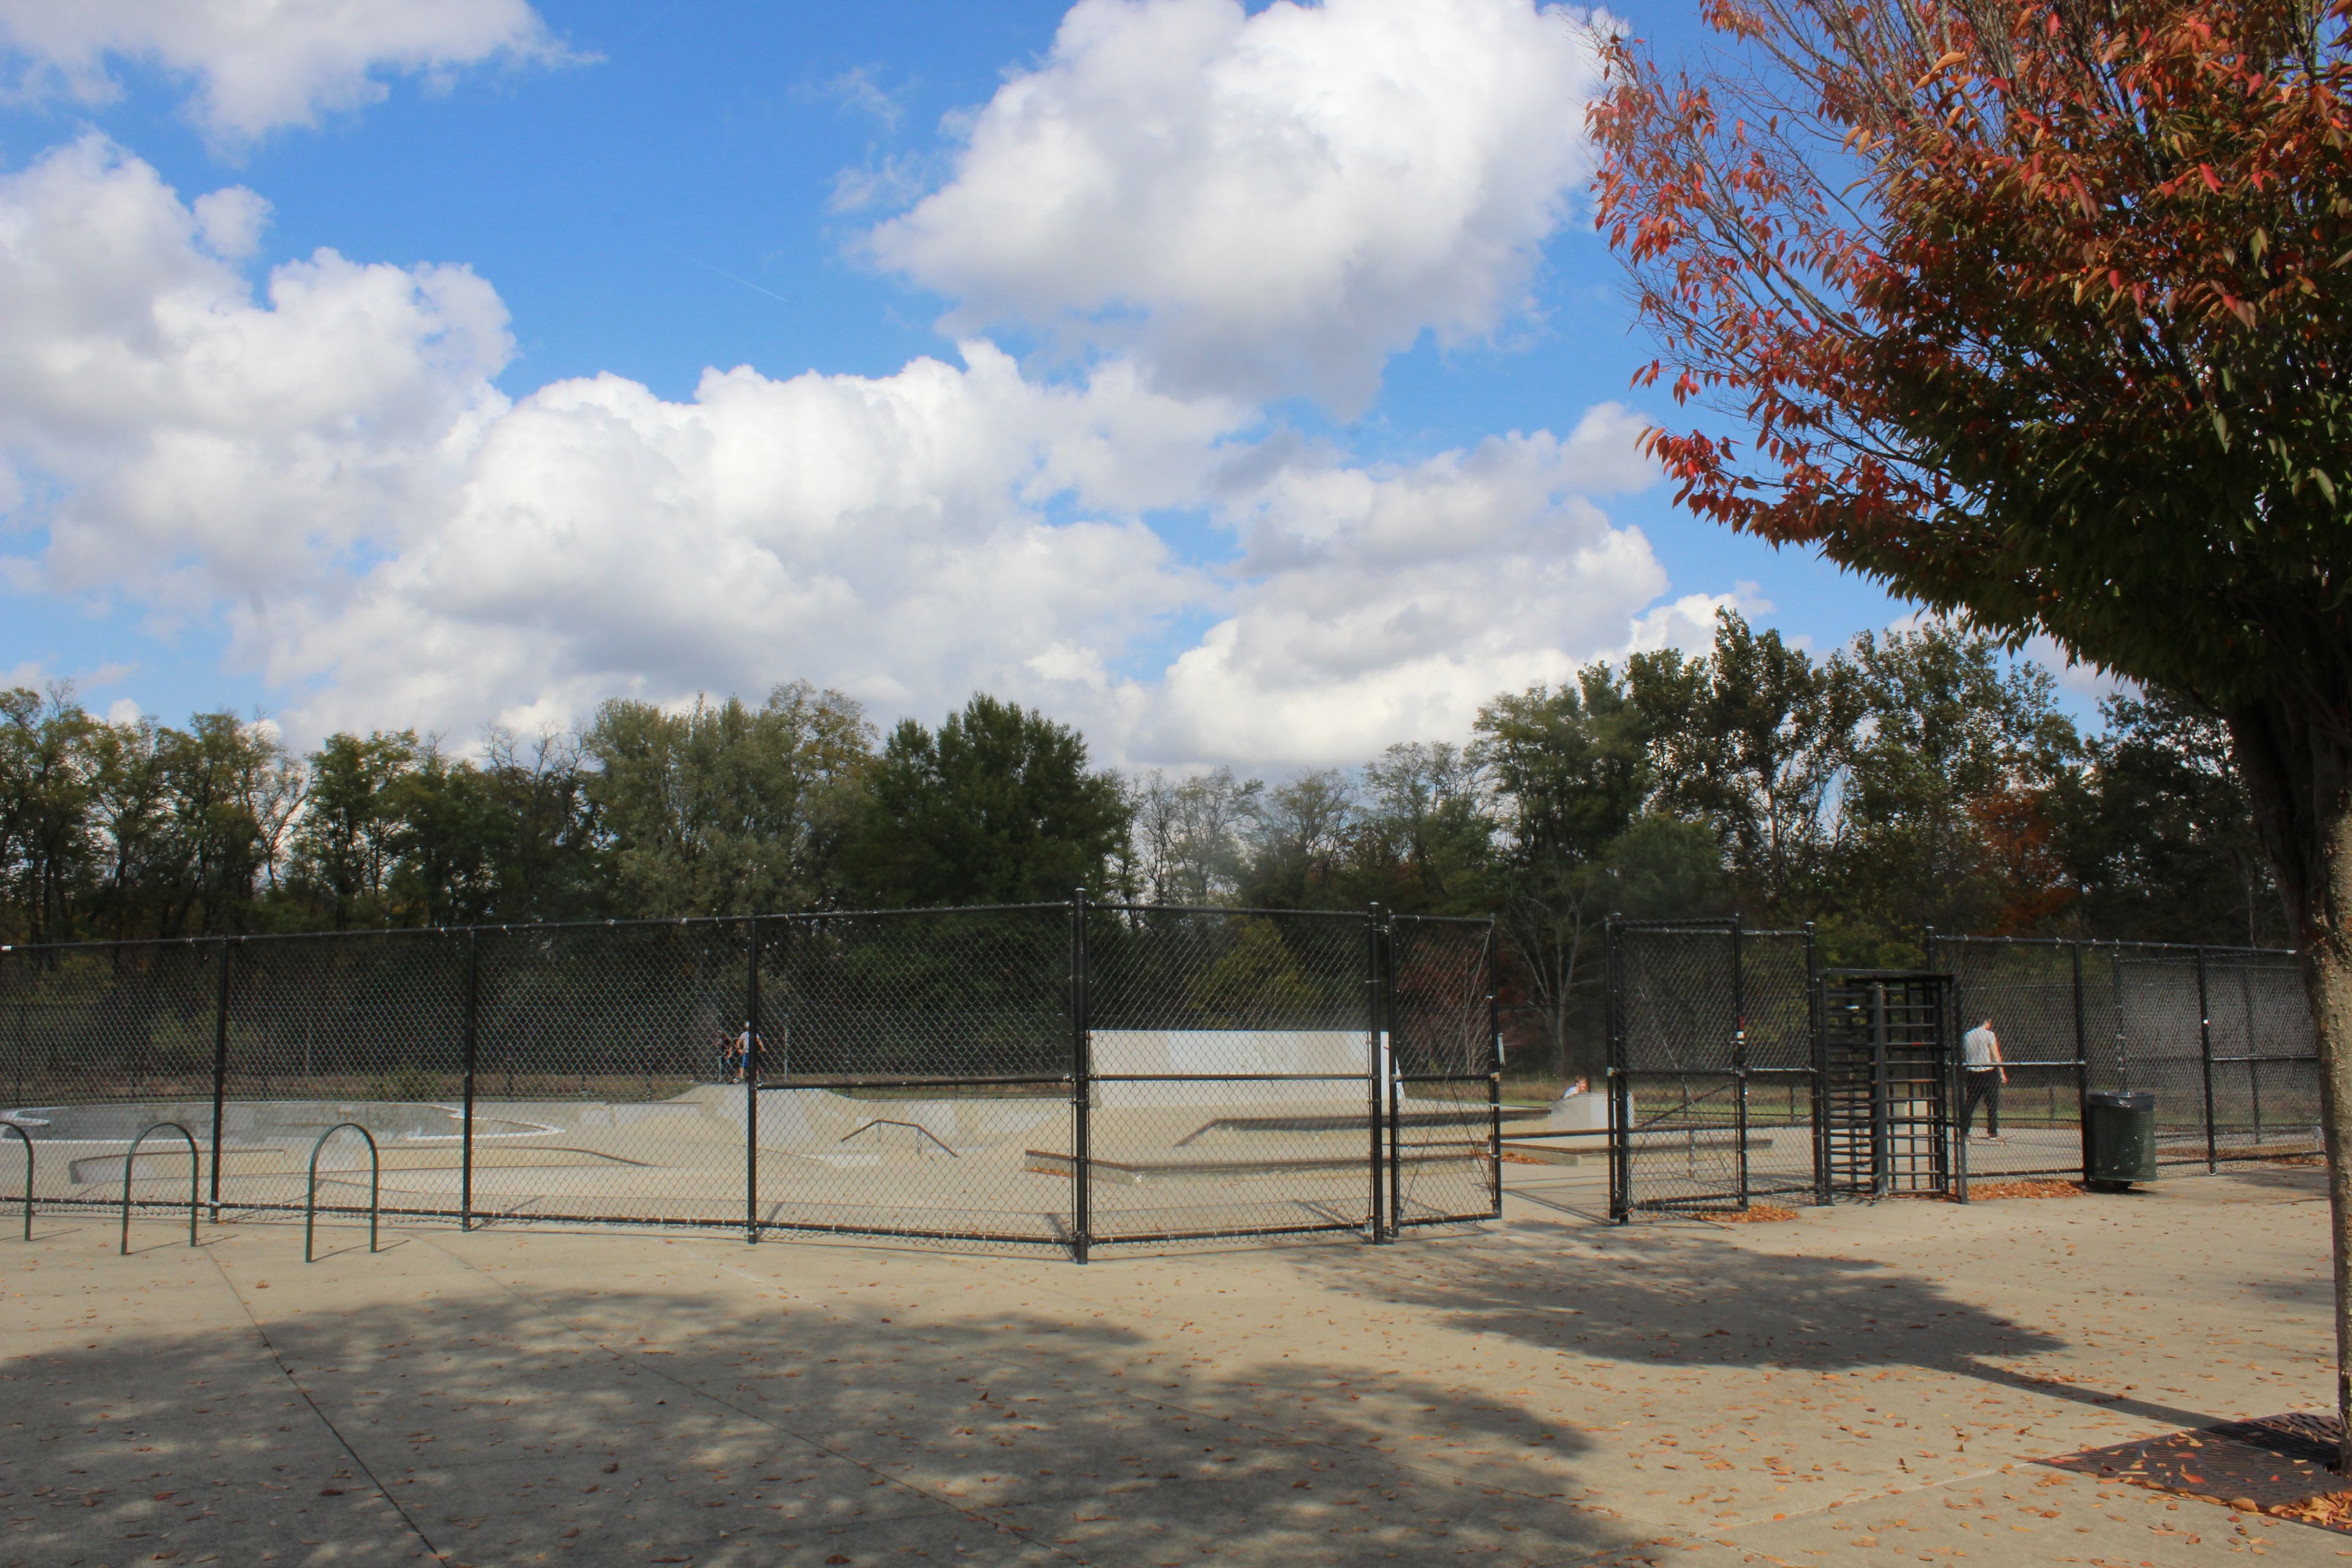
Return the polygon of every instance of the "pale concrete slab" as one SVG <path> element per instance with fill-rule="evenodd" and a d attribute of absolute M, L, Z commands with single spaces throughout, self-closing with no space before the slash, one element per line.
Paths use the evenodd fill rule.
<path fill-rule="evenodd" d="M 299 1225 L 206 1226 L 198 1249 L 161 1218 L 136 1221 L 131 1258 L 96 1215 L 43 1215 L 32 1244 L 1 1239 L 0 1564 L 372 1563 L 1125 1563 L 2050 1562 L 2208 1564 L 2231 1550 L 2299 1564 L 2352 1558 L 2352 1538 L 2039 1468 L 2032 1459 L 2187 1425 L 2326 1404 L 2330 1385 L 2324 1195 L 2315 1173 L 2269 1167 L 2170 1180 L 2145 1197 L 1840 1206 L 1781 1225 L 1595 1224 L 1598 1171 L 1516 1164 L 1502 1222 L 1372 1247 L 1354 1239 L 1104 1257 L 1083 1269 L 1059 1258 L 695 1237 L 404 1227 L 372 1256 L 358 1227 L 321 1229 L 338 1252 L 305 1267 Z"/>

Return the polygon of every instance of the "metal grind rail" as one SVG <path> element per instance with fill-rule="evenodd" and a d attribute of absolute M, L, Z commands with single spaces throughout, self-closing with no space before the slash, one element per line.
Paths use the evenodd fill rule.
<path fill-rule="evenodd" d="M 90 1190 L 137 1132 L 168 1123 L 208 1168 L 191 1176 L 215 1220 L 342 1214 L 480 1225 L 654 1226 L 731 1231 L 751 1242 L 800 1232 L 1058 1249 L 1082 1261 L 1098 1246 L 1330 1231 L 1384 1240 L 1412 1226 L 1487 1217 L 1499 1206 L 1496 944 L 1490 921 L 1417 920 L 1382 912 L 1204 909 L 1098 903 L 1084 895 L 1045 904 L 0 948 L 0 1094 L 34 1161 L 26 1202 L 58 1208 L 114 1201 Z M 301 1148 L 348 1124 L 374 1148 L 369 1203 L 331 1201 L 312 1185 Z M 161 1197 L 126 1181 L 126 1208 L 159 1207 Z"/>

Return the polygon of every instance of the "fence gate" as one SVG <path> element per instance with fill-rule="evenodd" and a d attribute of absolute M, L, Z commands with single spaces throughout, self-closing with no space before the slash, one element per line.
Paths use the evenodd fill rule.
<path fill-rule="evenodd" d="M 1826 1194 L 1880 1196 L 1901 1193 L 1947 1193 L 1952 1191 L 1952 1067 L 1948 1021 L 1949 977 L 1925 973 L 1832 971 L 1822 975 L 1817 1051 L 1822 1088 L 1822 1183 Z"/>
<path fill-rule="evenodd" d="M 1763 1196 L 1818 1203 L 1906 1192 L 1966 1197 L 1971 1179 L 2079 1173 L 2084 1167 L 2082 1106 L 2092 1089 L 2142 1089 L 2157 1095 L 2158 1163 L 2206 1166 L 2321 1152 L 2317 1041 L 2294 952 L 2276 950 L 1927 933 L 1926 972 L 1822 969 L 1811 932 L 1748 929 L 1737 920 L 1610 922 L 1608 930 L 1610 1217 L 1622 1224 L 1638 1214 L 1717 1210 Z M 1961 1140 L 1960 1032 L 1981 1023 L 1994 1028 L 2004 1061 L 1997 1142 Z"/>

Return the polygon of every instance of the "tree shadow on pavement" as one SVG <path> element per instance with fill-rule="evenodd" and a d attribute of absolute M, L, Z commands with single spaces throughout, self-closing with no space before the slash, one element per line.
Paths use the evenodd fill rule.
<path fill-rule="evenodd" d="M 709 1568 L 945 1559 L 990 1563 L 1266 1563 L 1472 1554 L 1507 1563 L 1584 1560 L 1630 1545 L 1620 1521 L 1568 1501 L 1583 1441 L 1499 1400 L 1332 1355 L 1299 1355 L 1240 1384 L 1188 1368 L 1181 1342 L 1034 1310 L 973 1320 L 950 1308 L 845 1311 L 750 1289 L 551 1287 L 517 1269 L 444 1271 L 426 1291 L 361 1257 L 344 1261 L 347 1296 L 295 1281 L 239 1293 L 251 1322 L 104 1337 L 17 1357 L 8 1372 L 15 1418 L 0 1430 L 0 1489 L 13 1493 L 0 1563 L 170 1562 L 386 1563 L 663 1563 Z"/>
<path fill-rule="evenodd" d="M 1874 1260 L 1756 1250 L 1691 1226 L 1558 1226 L 1559 1247 L 1500 1244 L 1493 1238 L 1439 1244 L 1422 1260 L 1329 1254 L 1300 1259 L 1307 1268 L 1354 1275 L 1349 1289 L 1444 1313 L 1454 1327 L 1503 1335 L 1543 1348 L 1646 1365 L 1746 1367 L 1847 1371 L 1905 1367 L 1959 1375 L 2184 1426 L 2220 1418 L 2010 1368 L 2001 1363 L 2066 1349 L 2068 1342 L 1985 1310 Z M 1551 1227 L 1525 1224 L 1520 1237 Z"/>

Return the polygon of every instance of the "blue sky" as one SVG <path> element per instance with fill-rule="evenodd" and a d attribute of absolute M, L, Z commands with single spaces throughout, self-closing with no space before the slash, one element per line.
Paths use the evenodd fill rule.
<path fill-rule="evenodd" d="M 1568 16 L 1513 0 L 1338 0 L 1307 10 L 1204 1 L 831 6 L 367 0 L 323 33 L 325 7 L 279 0 L 268 37 L 240 29 L 236 5 L 0 2 L 13 92 L 0 111 L 0 279 L 1 675 L 74 679 L 94 708 L 267 710 L 297 736 L 408 724 L 453 736 L 569 722 L 614 691 L 667 700 L 803 678 L 850 690 L 886 720 L 994 689 L 1081 723 L 1102 753 L 1131 763 L 1303 765 L 1363 757 L 1391 740 L 1460 737 L 1480 697 L 1658 640 L 1688 641 L 1719 600 L 1823 647 L 1904 613 L 1871 585 L 1680 516 L 1630 449 L 1663 398 L 1627 387 L 1645 353 L 1585 208 L 1580 110 L 1591 81 Z M 1693 36 L 1684 6 L 1634 7 L 1635 27 L 1672 47 Z"/>

